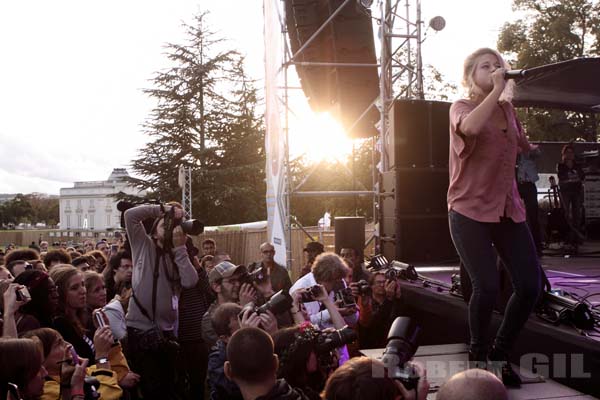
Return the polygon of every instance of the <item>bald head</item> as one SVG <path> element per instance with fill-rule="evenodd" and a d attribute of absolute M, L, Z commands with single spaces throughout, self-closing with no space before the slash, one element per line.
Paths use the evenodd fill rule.
<path fill-rule="evenodd" d="M 454 375 L 447 381 L 441 385 L 435 400 L 478 400 L 484 398 L 488 400 L 508 400 L 508 395 L 506 389 L 501 381 L 493 374 L 487 371 L 479 369 L 470 369 Z"/>

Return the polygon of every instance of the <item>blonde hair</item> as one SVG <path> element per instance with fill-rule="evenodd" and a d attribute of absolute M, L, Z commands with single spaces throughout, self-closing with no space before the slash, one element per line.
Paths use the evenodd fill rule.
<path fill-rule="evenodd" d="M 467 57 L 464 62 L 462 84 L 467 92 L 467 97 L 471 99 L 475 96 L 477 87 L 473 79 L 473 77 L 477 64 L 478 58 L 484 55 L 489 54 L 494 55 L 499 61 L 503 68 L 509 70 L 511 69 L 510 65 L 506 62 L 498 51 L 490 48 L 480 48 L 468 56 Z M 500 102 L 511 102 L 514 90 L 514 80 L 508 80 L 500 97 Z"/>

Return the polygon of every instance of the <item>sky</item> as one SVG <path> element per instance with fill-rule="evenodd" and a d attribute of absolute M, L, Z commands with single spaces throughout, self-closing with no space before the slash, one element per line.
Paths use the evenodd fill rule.
<path fill-rule="evenodd" d="M 141 126 L 155 104 L 141 89 L 150 88 L 154 74 L 171 66 L 164 53 L 165 43 L 186 43 L 182 23 L 191 23 L 194 15 L 204 10 L 211 12 L 208 20 L 212 29 L 228 40 L 230 45 L 245 55 L 248 70 L 262 89 L 264 78 L 262 0 L 106 0 L 99 2 L 84 0 L 8 0 L 0 2 L 0 163 L 0 193 L 39 193 L 58 194 L 61 187 L 72 187 L 75 181 L 106 180 L 113 168 L 128 168 L 132 160 L 147 141 Z M 500 27 L 506 22 L 516 18 L 509 0 L 422 0 L 422 15 L 425 23 L 438 14 L 446 19 L 446 29 L 436 33 L 429 29 L 422 51 L 424 64 L 433 64 L 449 82 L 459 84 L 463 59 L 478 47 L 494 47 Z"/>

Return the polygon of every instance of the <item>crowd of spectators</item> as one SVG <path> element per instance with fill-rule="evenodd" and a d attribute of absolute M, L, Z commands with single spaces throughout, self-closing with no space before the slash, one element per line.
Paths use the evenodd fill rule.
<path fill-rule="evenodd" d="M 419 383 L 416 389 L 407 390 L 400 381 L 372 373 L 380 362 L 361 356 L 359 349 L 385 347 L 387 334 L 395 318 L 404 314 L 400 284 L 383 273 L 367 270 L 361 249 L 342 249 L 339 255 L 326 251 L 321 242 L 308 243 L 302 276 L 293 283 L 287 269 L 275 262 L 275 246 L 265 242 L 257 250 L 257 261 L 249 265 L 238 264 L 212 239 L 206 239 L 197 247 L 178 225 L 170 229 L 167 217 L 182 219 L 182 209 L 175 203 L 166 206 L 150 205 L 137 206 L 125 212 L 126 235 L 112 241 L 85 242 L 76 246 L 53 246 L 44 241 L 25 249 L 12 248 L 4 254 L 0 272 L 2 338 L 0 342 L 0 399 L 119 399 L 378 399 L 426 398 L 429 387 L 425 370 L 415 363 Z M 466 378 L 457 377 L 445 391 L 448 400 L 458 391 Z M 497 384 L 490 376 L 478 374 L 482 388 Z M 331 346 L 333 335 L 346 338 Z"/>

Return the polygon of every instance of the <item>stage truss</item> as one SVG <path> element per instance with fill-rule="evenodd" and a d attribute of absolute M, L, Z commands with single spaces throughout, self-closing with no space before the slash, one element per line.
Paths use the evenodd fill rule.
<path fill-rule="evenodd" d="M 379 0 L 371 9 L 376 49 L 378 50 L 379 88 L 379 97 L 363 112 L 363 116 L 372 107 L 377 107 L 380 113 L 380 120 L 377 127 L 378 135 L 372 138 L 373 153 L 372 166 L 374 186 L 370 189 L 346 191 L 301 191 L 306 178 L 294 188 L 290 178 L 289 122 L 293 111 L 290 101 L 290 91 L 302 89 L 290 84 L 290 69 L 299 65 L 309 66 L 314 65 L 342 67 L 373 67 L 373 64 L 349 64 L 296 61 L 306 48 L 346 5 L 359 0 L 345 0 L 302 46 L 295 54 L 291 53 L 285 15 L 285 6 L 282 0 L 264 0 L 265 28 L 267 123 L 267 137 L 266 142 L 267 154 L 272 148 L 275 134 L 283 144 L 282 170 L 273 176 L 267 171 L 267 182 L 271 177 L 274 187 L 268 188 L 267 199 L 269 218 L 269 240 L 277 246 L 285 243 L 285 262 L 289 270 L 292 260 L 292 225 L 302 225 L 290 213 L 290 201 L 292 197 L 319 197 L 368 196 L 373 197 L 373 220 L 377 222 L 371 236 L 365 245 L 375 240 L 378 248 L 380 242 L 379 229 L 381 223 L 380 200 L 380 174 L 389 170 L 389 158 L 386 150 L 390 135 L 390 113 L 395 100 L 400 98 L 411 99 L 424 99 L 421 50 L 423 22 L 421 18 L 421 0 Z M 269 40 L 269 18 L 278 20 L 281 37 L 277 40 Z M 279 58 L 280 63 L 276 76 L 269 74 L 269 61 Z M 279 107 L 284 120 L 281 125 L 278 118 L 273 124 L 273 108 Z M 277 99 L 277 105 L 272 104 L 269 111 L 269 96 Z M 268 53 L 274 50 L 281 52 L 276 58 Z M 275 163 L 267 160 L 267 170 Z M 284 238 L 278 236 L 278 232 L 283 233 Z"/>

